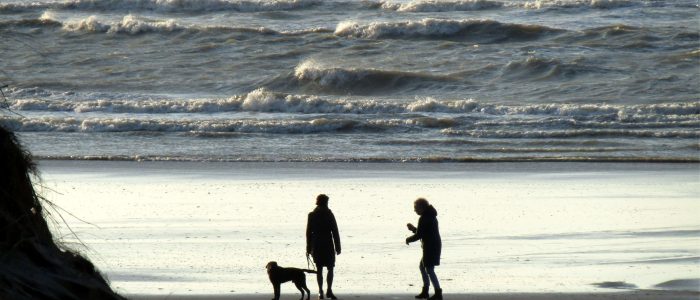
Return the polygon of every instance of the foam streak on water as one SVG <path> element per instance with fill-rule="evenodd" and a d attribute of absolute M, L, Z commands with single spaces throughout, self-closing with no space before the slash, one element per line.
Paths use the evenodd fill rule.
<path fill-rule="evenodd" d="M 698 1 L 558 0 L 406 0 L 363 1 L 271 0 L 190 0 L 82 0 L 48 1 L 11 0 L 0 4 L 0 85 L 6 85 L 7 106 L 21 115 L 5 112 L 0 117 L 0 124 L 18 131 L 33 153 L 42 158 L 87 159 L 245 161 L 467 161 L 558 160 L 591 161 L 699 161 L 700 118 L 698 68 L 700 61 L 700 34 L 697 28 Z"/>

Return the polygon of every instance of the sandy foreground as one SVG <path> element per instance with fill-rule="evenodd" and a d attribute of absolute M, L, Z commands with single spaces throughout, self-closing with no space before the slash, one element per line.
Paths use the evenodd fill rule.
<path fill-rule="evenodd" d="M 576 164 L 566 163 L 468 164 L 225 163 L 40 161 L 45 197 L 59 206 L 72 232 L 59 219 L 56 225 L 64 242 L 88 256 L 107 277 L 120 294 L 135 295 L 134 299 L 271 299 L 271 289 L 263 266 L 271 259 L 286 267 L 307 267 L 304 233 L 307 213 L 314 207 L 313 200 L 318 193 L 328 193 L 341 231 L 344 252 L 337 259 L 335 289 L 345 299 L 411 299 L 420 282 L 417 266 L 420 259 L 420 245 L 405 246 L 406 223 L 418 221 L 411 203 L 418 196 L 428 197 L 438 210 L 443 242 L 443 264 L 436 270 L 449 299 L 698 299 L 699 295 L 683 291 L 700 291 L 700 200 L 700 165 L 689 164 Z M 299 299 L 292 285 L 282 286 L 283 299 Z M 306 278 L 313 293 L 313 278 Z"/>
<path fill-rule="evenodd" d="M 694 292 L 645 291 L 637 291 L 635 292 L 601 293 L 517 293 L 495 294 L 445 294 L 443 299 L 454 300 L 586 300 L 590 299 L 607 300 L 693 300 L 700 299 L 700 293 Z M 271 299 L 271 295 L 165 295 L 161 296 L 132 295 L 128 298 L 135 300 L 184 300 L 188 299 L 197 300 L 218 300 L 229 299 L 256 300 Z M 341 299 L 354 299 L 358 300 L 381 299 L 390 299 L 405 300 L 414 299 L 412 295 L 389 294 L 363 295 L 351 294 L 338 298 Z M 298 299 L 298 295 L 289 295 L 282 295 L 281 300 L 285 300 Z M 317 299 L 315 296 L 310 299 Z"/>

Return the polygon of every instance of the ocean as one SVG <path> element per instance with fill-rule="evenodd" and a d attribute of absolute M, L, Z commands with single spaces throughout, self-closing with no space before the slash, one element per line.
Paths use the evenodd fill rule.
<path fill-rule="evenodd" d="M 3 0 L 0 4 L 0 81 L 4 95 L 0 124 L 16 132 L 36 157 L 43 159 L 91 160 L 349 162 L 576 161 L 637 161 L 700 162 L 700 61 L 699 4 L 697 0 L 553 0 L 549 1 L 487 0 L 404 1 L 292 0 Z"/>

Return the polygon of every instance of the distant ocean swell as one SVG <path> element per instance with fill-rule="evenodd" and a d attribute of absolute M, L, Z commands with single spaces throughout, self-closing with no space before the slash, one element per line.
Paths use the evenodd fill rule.
<path fill-rule="evenodd" d="M 283 35 L 294 36 L 310 34 L 331 35 L 341 38 L 368 39 L 380 40 L 384 39 L 469 41 L 479 43 L 497 43 L 527 41 L 550 38 L 556 38 L 557 42 L 579 44 L 589 47 L 645 48 L 668 46 L 669 41 L 681 45 L 696 45 L 700 35 L 697 31 L 652 27 L 637 27 L 626 25 L 613 25 L 574 31 L 532 24 L 504 23 L 487 19 L 444 19 L 426 18 L 419 20 L 392 22 L 364 22 L 351 20 L 340 22 L 334 28 L 314 27 L 292 30 L 276 30 L 264 27 L 247 27 L 207 26 L 180 24 L 174 19 L 154 19 L 132 14 L 125 15 L 120 21 L 108 21 L 92 16 L 77 20 L 59 21 L 51 12 L 45 12 L 38 18 L 0 21 L 0 29 L 46 28 L 74 34 L 123 34 L 130 35 L 153 34 L 178 34 L 183 32 L 208 35 L 212 37 L 237 33 L 265 36 Z"/>
<path fill-rule="evenodd" d="M 112 0 L 108 1 L 88 0 L 70 0 L 66 1 L 61 1 L 38 3 L 18 3 L 0 4 L 0 12 L 16 12 L 51 9 L 58 10 L 114 11 L 154 11 L 171 13 L 184 12 L 196 13 L 226 11 L 251 12 L 290 10 L 301 9 L 320 4 L 323 1 L 317 0 L 285 0 L 263 1 L 249 1 L 243 0 L 239 1 L 211 0 L 204 1 L 200 0 Z"/>
<path fill-rule="evenodd" d="M 66 21 L 57 20 L 53 13 L 47 12 L 37 19 L 29 19 L 6 21 L 0 23 L 0 28 L 13 27 L 59 27 L 63 30 L 69 32 L 101 33 L 120 34 L 168 33 L 185 31 L 196 32 L 221 33 L 241 31 L 264 34 L 276 34 L 333 33 L 337 36 L 342 37 L 373 39 L 442 39 L 489 39 L 495 41 L 500 41 L 524 39 L 534 39 L 551 34 L 565 32 L 565 30 L 536 25 L 503 23 L 491 20 L 450 20 L 426 18 L 418 21 L 361 23 L 356 21 L 350 21 L 340 22 L 334 29 L 328 28 L 312 28 L 294 31 L 277 31 L 263 27 L 254 27 L 248 28 L 215 26 L 205 27 L 194 25 L 180 25 L 173 19 L 155 20 L 132 14 L 125 15 L 119 22 L 108 22 L 92 16 L 80 20 Z"/>
<path fill-rule="evenodd" d="M 663 6 L 698 8 L 697 2 L 689 1 L 657 1 L 649 0 L 643 1 L 621 0 L 552 0 L 518 1 L 466 0 L 446 1 L 424 0 L 416 0 L 407 2 L 393 1 L 336 1 L 304 0 L 275 0 L 271 1 L 235 0 L 138 0 L 134 1 L 126 0 L 99 1 L 93 0 L 68 0 L 39 3 L 12 3 L 0 4 L 0 12 L 18 12 L 44 10 L 121 11 L 154 11 L 164 13 L 201 13 L 226 11 L 241 12 L 258 12 L 309 9 L 324 5 L 333 6 L 339 9 L 352 9 L 371 8 L 389 10 L 401 12 L 439 12 L 518 8 L 541 10 L 550 9 L 612 9 L 643 6 Z"/>

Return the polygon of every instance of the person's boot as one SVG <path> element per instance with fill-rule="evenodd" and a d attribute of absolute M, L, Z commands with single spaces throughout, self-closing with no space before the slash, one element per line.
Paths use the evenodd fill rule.
<path fill-rule="evenodd" d="M 323 290 L 319 290 L 319 295 L 318 299 L 324 299 L 324 294 Z"/>
<path fill-rule="evenodd" d="M 435 294 L 427 300 L 441 300 L 443 299 L 442 294 L 442 289 L 435 289 Z"/>
<path fill-rule="evenodd" d="M 330 299 L 337 299 L 337 298 L 333 293 L 331 289 L 328 289 L 326 292 L 326 297 Z"/>
<path fill-rule="evenodd" d="M 428 299 L 429 295 L 428 293 L 429 289 L 428 287 L 423 287 L 421 293 L 415 296 L 416 299 Z"/>

